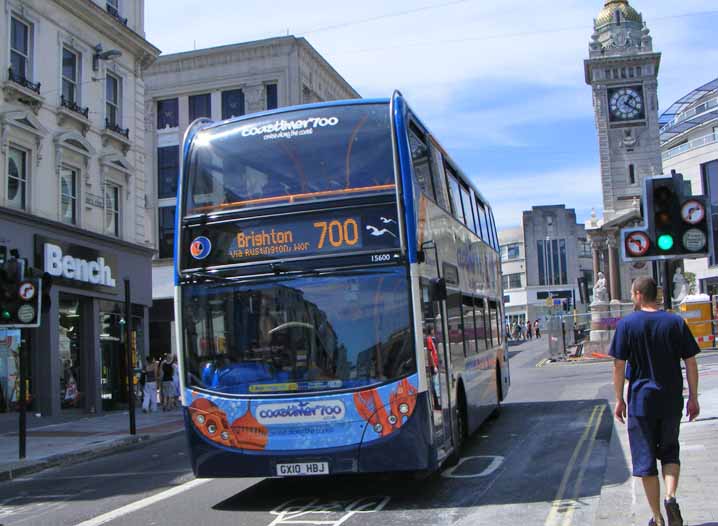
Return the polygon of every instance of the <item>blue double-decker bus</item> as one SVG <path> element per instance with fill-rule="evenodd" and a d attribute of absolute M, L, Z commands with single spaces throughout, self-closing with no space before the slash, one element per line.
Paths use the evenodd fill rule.
<path fill-rule="evenodd" d="M 175 240 L 175 306 L 183 405 L 193 470 L 198 477 L 253 477 L 434 470 L 460 451 L 462 441 L 498 408 L 509 387 L 508 354 L 503 340 L 499 245 L 491 207 L 397 92 L 390 99 L 346 101 L 297 106 L 215 123 L 202 119 L 192 124 L 184 137 Z"/>

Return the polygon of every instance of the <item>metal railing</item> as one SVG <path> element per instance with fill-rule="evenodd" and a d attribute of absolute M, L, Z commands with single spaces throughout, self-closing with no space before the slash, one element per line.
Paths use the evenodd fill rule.
<path fill-rule="evenodd" d="M 119 12 L 115 7 L 110 4 L 107 4 L 106 7 L 107 12 L 117 20 L 124 25 L 127 26 L 128 20 L 128 19 L 121 16 Z"/>
<path fill-rule="evenodd" d="M 684 153 L 718 142 L 718 132 L 713 132 L 713 133 L 697 138 L 675 147 L 668 150 L 662 154 L 663 160 L 667 160 Z"/>
<path fill-rule="evenodd" d="M 12 67 L 8 68 L 9 74 L 9 80 L 22 86 L 32 91 L 33 91 L 39 95 L 41 86 L 40 82 L 34 83 L 21 74 L 15 72 Z"/>
<path fill-rule="evenodd" d="M 121 135 L 128 139 L 129 139 L 129 128 L 123 128 L 116 123 L 111 121 L 106 118 L 105 121 L 105 128 L 110 131 L 117 134 Z"/>
<path fill-rule="evenodd" d="M 64 95 L 61 95 L 61 106 L 69 110 L 79 114 L 87 118 L 89 114 L 89 107 L 84 107 L 84 108 L 80 106 L 74 101 L 69 100 L 64 97 Z"/>

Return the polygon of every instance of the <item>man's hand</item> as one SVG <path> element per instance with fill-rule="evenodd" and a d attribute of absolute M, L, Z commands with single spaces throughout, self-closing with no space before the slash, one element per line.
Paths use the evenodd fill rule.
<path fill-rule="evenodd" d="M 697 398 L 689 398 L 686 407 L 686 417 L 688 415 L 689 421 L 693 421 L 699 416 L 700 412 L 700 407 Z"/>
<path fill-rule="evenodd" d="M 626 408 L 626 404 L 624 400 L 620 399 L 616 404 L 614 412 L 615 417 L 620 423 L 625 423 L 626 413 L 627 413 Z"/>

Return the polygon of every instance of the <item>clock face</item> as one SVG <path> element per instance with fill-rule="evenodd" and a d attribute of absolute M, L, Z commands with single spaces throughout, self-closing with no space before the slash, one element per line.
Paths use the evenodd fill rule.
<path fill-rule="evenodd" d="M 608 92 L 610 115 L 612 121 L 626 121 L 643 119 L 645 115 L 645 110 L 642 89 L 639 85 L 635 87 L 623 87 L 610 89 Z"/>

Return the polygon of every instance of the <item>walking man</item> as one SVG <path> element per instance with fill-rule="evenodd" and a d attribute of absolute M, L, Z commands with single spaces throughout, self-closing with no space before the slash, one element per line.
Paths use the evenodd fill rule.
<path fill-rule="evenodd" d="M 689 389 L 689 397 L 686 407 L 686 414 L 692 422 L 699 414 L 698 391 L 698 371 L 695 355 L 700 352 L 695 340 L 683 319 L 676 315 L 659 310 L 656 303 L 657 289 L 655 281 L 649 277 L 641 277 L 632 282 L 631 295 L 636 310 L 619 322 L 609 353 L 614 359 L 613 381 L 616 399 L 615 418 L 623 424 L 627 415 L 627 427 L 633 466 L 633 476 L 641 478 L 646 496 L 653 515 L 648 526 L 664 526 L 660 503 L 660 485 L 657 468 L 657 460 L 661 461 L 665 492 L 664 508 L 667 514 L 668 526 L 682 526 L 683 522 L 676 498 L 676 493 L 680 471 L 679 446 L 680 422 L 684 405 L 683 394 L 683 379 L 680 360 L 684 359 Z M 628 406 L 624 400 L 624 387 L 627 361 L 629 365 Z"/>

